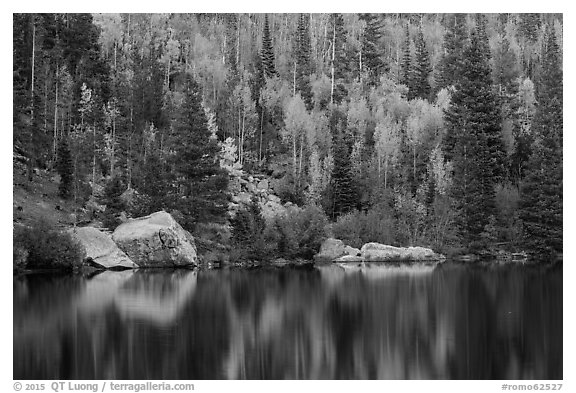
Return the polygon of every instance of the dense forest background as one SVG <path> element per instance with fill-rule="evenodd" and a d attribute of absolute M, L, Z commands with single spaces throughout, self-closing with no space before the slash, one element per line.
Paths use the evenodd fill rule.
<path fill-rule="evenodd" d="M 35 166 L 60 173 L 60 194 L 87 208 L 96 201 L 105 205 L 109 214 L 125 210 L 133 216 L 169 209 L 186 228 L 198 232 L 198 224 L 231 224 L 231 239 L 258 247 L 266 236 L 300 236 L 299 248 L 308 234 L 288 235 L 289 229 L 304 232 L 330 221 L 332 234 L 355 246 L 370 241 L 399 245 L 428 245 L 436 249 L 504 247 L 545 255 L 562 253 L 562 14 L 17 14 L 13 15 L 13 119 L 14 157 L 27 164 L 29 181 L 33 181 Z M 261 222 L 257 205 L 231 219 L 226 213 L 234 190 L 232 179 L 240 172 L 268 178 L 275 194 L 299 207 L 301 214 L 291 215 L 298 225 Z M 137 201 L 127 210 L 118 196 L 133 189 Z"/>

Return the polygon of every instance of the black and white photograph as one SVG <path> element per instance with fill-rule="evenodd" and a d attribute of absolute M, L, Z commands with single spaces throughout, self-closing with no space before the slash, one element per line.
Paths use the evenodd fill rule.
<path fill-rule="evenodd" d="M 380 13 L 245 12 L 241 13 L 12 13 L 12 238 L 13 262 L 12 297 L 12 375 L 6 391 L 91 391 L 133 390 L 131 382 L 142 381 L 141 390 L 215 391 L 201 381 L 240 380 L 304 380 L 469 381 L 466 391 L 478 380 L 495 381 L 486 392 L 517 390 L 565 390 L 563 308 L 563 13 L 390 13 L 383 2 Z M 379 381 L 369 389 L 386 390 L 386 382 Z"/>

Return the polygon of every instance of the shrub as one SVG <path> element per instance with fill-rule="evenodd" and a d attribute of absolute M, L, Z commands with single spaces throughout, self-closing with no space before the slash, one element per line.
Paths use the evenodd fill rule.
<path fill-rule="evenodd" d="M 322 210 L 316 206 L 310 205 L 303 208 L 293 207 L 288 209 L 287 214 L 275 217 L 270 227 L 267 228 L 266 235 L 267 240 L 275 245 L 279 255 L 288 258 L 294 258 L 298 257 L 307 259 L 311 259 L 318 251 L 323 240 L 327 237 L 327 233 L 326 229 L 328 221 L 326 216 Z"/>
<path fill-rule="evenodd" d="M 256 199 L 252 199 L 250 205 L 245 209 L 238 211 L 235 216 L 231 221 L 232 231 L 231 238 L 233 246 L 233 255 L 234 259 L 254 259 L 261 260 L 269 256 L 271 250 L 264 239 L 265 221 L 261 213 L 260 207 Z"/>
<path fill-rule="evenodd" d="M 114 177 L 108 181 L 104 189 L 102 200 L 102 204 L 107 205 L 103 215 L 103 225 L 113 231 L 121 222 L 118 216 L 120 212 L 126 210 L 125 204 L 121 197 L 122 194 L 125 190 L 122 182 L 119 177 Z"/>
<path fill-rule="evenodd" d="M 18 226 L 14 230 L 13 238 L 14 256 L 14 264 L 21 268 L 59 268 L 70 269 L 81 264 L 85 256 L 85 252 L 80 244 L 74 240 L 70 234 L 60 231 L 52 226 L 48 221 L 41 219 L 31 227 Z"/>
<path fill-rule="evenodd" d="M 334 237 L 343 241 L 344 243 L 354 247 L 359 248 L 364 244 L 370 242 L 376 242 L 384 244 L 395 244 L 395 230 L 396 224 L 390 210 L 384 205 L 377 205 L 366 212 L 355 211 L 342 216 L 338 218 L 337 222 L 332 225 L 332 230 Z"/>

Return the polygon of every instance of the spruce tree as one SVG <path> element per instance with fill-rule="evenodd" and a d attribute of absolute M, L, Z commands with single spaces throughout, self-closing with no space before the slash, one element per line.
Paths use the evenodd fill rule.
<path fill-rule="evenodd" d="M 71 150 L 70 150 L 67 138 L 65 135 L 61 140 L 59 145 L 58 152 L 58 159 L 56 167 L 57 171 L 60 176 L 59 191 L 59 195 L 63 198 L 67 199 L 71 197 L 72 192 L 73 180 L 73 166 Z"/>
<path fill-rule="evenodd" d="M 266 13 L 264 23 L 262 41 L 262 47 L 261 54 L 262 62 L 264 73 L 267 78 L 271 78 L 277 75 L 275 67 L 275 59 L 271 36 L 269 26 L 268 16 Z"/>
<path fill-rule="evenodd" d="M 358 197 L 352 173 L 352 165 L 350 156 L 351 152 L 351 143 L 343 128 L 342 120 L 338 121 L 340 115 L 332 114 L 332 121 L 337 123 L 332 125 L 333 144 L 334 156 L 334 164 L 332 174 L 332 194 L 333 202 L 332 217 L 335 218 L 342 214 L 348 213 L 356 208 L 358 201 Z"/>
<path fill-rule="evenodd" d="M 126 210 L 126 205 L 121 197 L 122 193 L 125 191 L 125 187 L 120 177 L 116 176 L 109 180 L 105 186 L 103 195 L 101 201 L 106 207 L 103 217 L 103 224 L 110 230 L 114 230 L 121 222 L 118 216 L 119 213 Z"/>
<path fill-rule="evenodd" d="M 311 50 L 309 24 L 309 19 L 303 14 L 299 15 L 295 46 L 296 52 L 296 89 L 300 94 L 306 105 L 307 110 L 311 110 L 313 105 L 312 98 L 312 94 L 310 82 L 310 76 L 313 72 L 310 56 L 311 56 Z"/>
<path fill-rule="evenodd" d="M 191 75 L 187 73 L 184 88 L 184 100 L 174 124 L 174 136 L 171 147 L 174 152 L 169 161 L 174 170 L 173 175 L 176 188 L 173 193 L 172 206 L 184 214 L 183 226 L 188 229 L 193 229 L 195 224 L 199 222 L 220 221 L 224 220 L 227 209 L 228 198 L 226 192 L 228 181 L 227 173 L 220 167 L 217 159 L 220 149 L 215 139 L 210 138 L 210 133 L 205 112 L 202 106 L 202 95 L 201 88 Z"/>
<path fill-rule="evenodd" d="M 436 87 L 437 91 L 447 87 L 455 85 L 460 78 L 461 69 L 462 65 L 463 53 L 468 37 L 466 25 L 466 14 L 454 14 L 447 18 L 446 32 L 444 38 L 444 54 L 440 61 L 438 66 L 439 70 L 436 81 Z"/>
<path fill-rule="evenodd" d="M 361 46 L 362 66 L 367 72 L 368 77 L 367 86 L 374 86 L 379 83 L 380 77 L 383 73 L 388 72 L 389 68 L 386 63 L 381 57 L 382 51 L 379 46 L 379 41 L 382 35 L 382 26 L 377 16 L 369 13 L 363 13 L 358 17 L 366 23 L 366 25 L 362 37 Z"/>
<path fill-rule="evenodd" d="M 530 253 L 535 255 L 547 256 L 562 252 L 563 226 L 562 218 L 563 212 L 563 178 L 562 174 L 563 120 L 563 79 L 559 49 L 553 29 L 548 25 L 542 60 L 541 71 L 536 96 L 538 104 L 533 123 L 534 143 L 531 156 L 528 163 L 525 182 L 521 188 L 521 213 L 525 234 L 524 243 Z"/>
<path fill-rule="evenodd" d="M 402 73 L 401 78 L 402 84 L 408 87 L 408 99 L 414 98 L 412 96 L 412 68 L 411 42 L 409 29 L 409 25 L 406 23 L 405 34 L 405 40 L 404 49 L 401 66 Z"/>
<path fill-rule="evenodd" d="M 477 31 L 472 31 L 471 42 L 464 52 L 460 78 L 456 85 L 450 108 L 446 112 L 447 134 L 444 140 L 444 150 L 448 159 L 454 162 L 454 196 L 459 202 L 461 210 L 460 219 L 460 227 L 465 238 L 468 242 L 479 239 L 480 234 L 489 221 L 489 217 L 495 213 L 495 186 L 503 177 L 505 156 L 501 133 L 500 113 L 497 104 L 497 99 L 492 87 L 489 60 L 486 56 L 485 45 Z"/>
<path fill-rule="evenodd" d="M 415 56 L 416 57 L 413 71 L 411 87 L 413 91 L 412 94 L 415 98 L 430 99 L 431 89 L 430 84 L 428 79 L 430 74 L 432 71 L 428 52 L 421 27 L 420 26 L 415 42 L 416 53 Z"/>

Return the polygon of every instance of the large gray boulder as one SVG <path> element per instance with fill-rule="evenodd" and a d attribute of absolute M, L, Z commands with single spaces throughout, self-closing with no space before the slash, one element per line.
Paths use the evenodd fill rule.
<path fill-rule="evenodd" d="M 396 247 L 388 245 L 384 245 L 379 243 L 365 243 L 361 249 L 361 255 L 364 260 L 368 262 L 371 261 L 377 262 L 390 261 L 436 261 L 445 259 L 443 255 L 437 254 L 432 249 L 421 247 Z"/>
<path fill-rule="evenodd" d="M 179 225 L 169 213 L 162 211 L 143 217 L 130 220 L 117 227 L 112 236 L 113 241 L 140 267 L 164 267 L 175 266 L 198 265 L 198 260 L 195 243 L 193 237 Z"/>
<path fill-rule="evenodd" d="M 91 259 L 92 262 L 104 268 L 116 268 L 120 267 L 129 268 L 134 268 L 138 267 L 116 244 L 108 234 L 101 231 L 96 228 L 90 227 L 79 227 L 68 231 L 82 246 L 85 250 L 87 258 Z"/>
<path fill-rule="evenodd" d="M 341 240 L 333 238 L 328 238 L 322 243 L 320 248 L 320 252 L 314 256 L 315 262 L 330 262 L 346 254 L 345 249 L 345 245 Z"/>

